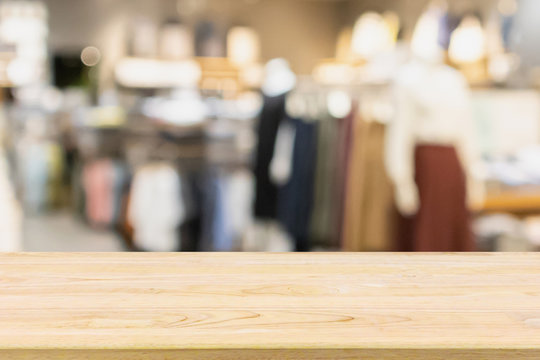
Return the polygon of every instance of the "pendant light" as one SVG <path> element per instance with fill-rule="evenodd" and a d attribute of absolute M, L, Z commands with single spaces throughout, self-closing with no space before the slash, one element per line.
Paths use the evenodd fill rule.
<path fill-rule="evenodd" d="M 228 32 L 227 39 L 227 52 L 230 62 L 237 67 L 243 67 L 257 62 L 260 57 L 260 40 L 256 31 L 248 27 L 234 27 Z"/>
<path fill-rule="evenodd" d="M 369 59 L 380 53 L 391 49 L 394 44 L 392 33 L 384 19 L 380 14 L 373 12 L 367 12 L 360 16 L 360 17 L 354 25 L 352 39 L 352 47 L 353 53 L 360 56 L 365 59 Z"/>
<path fill-rule="evenodd" d="M 475 63 L 485 58 L 486 54 L 486 40 L 484 31 L 478 18 L 474 16 L 467 16 L 462 21 L 458 28 L 454 32 L 451 37 L 449 49 L 449 54 L 450 60 L 457 64 Z"/>

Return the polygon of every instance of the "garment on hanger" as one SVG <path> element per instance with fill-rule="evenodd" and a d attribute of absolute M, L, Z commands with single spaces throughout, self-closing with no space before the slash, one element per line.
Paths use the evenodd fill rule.
<path fill-rule="evenodd" d="M 334 222 L 337 218 L 334 216 L 335 204 L 339 200 L 335 197 L 337 182 L 336 173 L 340 165 L 338 160 L 339 140 L 339 120 L 326 115 L 326 118 L 320 120 L 317 132 L 317 150 L 314 191 L 314 203 L 311 220 L 310 229 L 310 235 L 314 245 L 326 247 L 338 247 L 339 243 Z"/>
<path fill-rule="evenodd" d="M 111 192 L 112 190 L 112 215 L 111 224 L 118 224 L 120 220 L 121 216 L 122 208 L 122 203 L 125 192 L 125 184 L 128 183 L 129 174 L 125 166 L 119 161 L 113 161 L 113 182 Z"/>
<path fill-rule="evenodd" d="M 165 164 L 152 164 L 140 168 L 135 174 L 132 185 L 128 214 L 128 218 L 134 229 L 134 242 L 137 248 L 147 251 L 177 251 L 180 243 L 177 230 L 184 218 L 184 210 L 181 195 L 181 180 L 175 169 Z"/>
<path fill-rule="evenodd" d="M 182 176 L 182 197 L 184 205 L 184 220 L 180 227 L 181 247 L 182 251 L 201 251 L 201 240 L 203 233 L 203 207 L 205 187 L 206 181 L 203 173 L 196 171 L 184 172 Z"/>
<path fill-rule="evenodd" d="M 393 204 L 392 187 L 387 175 L 384 163 L 385 125 L 375 121 L 365 121 L 361 116 L 357 115 L 354 124 L 353 136 L 346 190 L 346 199 L 344 205 L 343 231 L 342 248 L 346 251 L 391 251 L 392 247 L 395 214 Z"/>
<path fill-rule="evenodd" d="M 338 119 L 338 134 L 336 160 L 337 168 L 333 178 L 336 185 L 333 194 L 335 201 L 333 205 L 333 222 L 334 226 L 335 242 L 336 247 L 342 248 L 343 231 L 345 208 L 345 202 L 347 194 L 346 190 L 347 186 L 350 163 L 350 158 L 353 141 L 353 132 L 356 115 L 355 109 L 357 105 L 353 104 L 351 113 L 343 119 Z"/>
<path fill-rule="evenodd" d="M 83 166 L 82 162 L 77 160 L 73 165 L 73 171 L 71 175 L 71 179 L 72 187 L 71 191 L 72 205 L 75 212 L 83 219 L 86 215 L 86 204 L 85 193 L 83 181 L 84 166 Z"/>
<path fill-rule="evenodd" d="M 200 251 L 236 251 L 241 250 L 242 246 L 241 240 L 248 227 L 252 225 L 253 176 L 248 170 L 233 170 L 215 169 L 205 175 L 204 186 L 202 193 L 202 229 L 200 244 Z"/>
<path fill-rule="evenodd" d="M 112 161 L 108 159 L 103 159 L 90 162 L 83 168 L 83 183 L 85 194 L 85 198 L 86 216 L 92 226 L 101 227 L 105 227 L 111 225 L 114 213 L 113 204 L 113 195 L 114 169 Z"/>
<path fill-rule="evenodd" d="M 118 225 L 117 229 L 124 242 L 125 247 L 129 250 L 137 250 L 134 241 L 134 230 L 128 215 L 131 203 L 131 191 L 130 193 L 131 183 L 129 179 L 123 186 L 120 205 L 120 212 L 117 224 Z"/>
<path fill-rule="evenodd" d="M 254 171 L 256 180 L 255 197 L 254 214 L 257 219 L 268 220 L 276 219 L 277 213 L 278 188 L 272 181 L 270 177 L 270 164 L 274 154 L 274 150 L 278 129 L 281 122 L 285 115 L 285 95 L 273 97 L 264 96 L 264 105 L 261 113 L 257 130 L 258 142 L 255 157 L 255 167 Z"/>
<path fill-rule="evenodd" d="M 19 174 L 21 179 L 24 203 L 25 208 L 29 211 L 34 212 L 38 212 L 43 209 L 47 202 L 48 165 L 47 158 L 47 144 L 36 140 L 26 139 L 20 142 L 17 150 L 19 169 Z"/>
<path fill-rule="evenodd" d="M 316 165 L 317 147 L 317 129 L 318 123 L 313 121 L 308 122 L 300 119 L 286 117 L 283 121 L 290 122 L 295 128 L 295 138 L 292 159 L 292 171 L 288 182 L 280 188 L 278 199 L 278 218 L 287 232 L 294 238 L 297 251 L 309 251 L 312 245 L 309 240 L 309 228 L 313 203 L 314 177 Z"/>
<path fill-rule="evenodd" d="M 206 176 L 203 197 L 202 231 L 201 246 L 201 251 L 233 251 L 233 244 L 231 232 L 228 226 L 225 201 L 225 182 L 224 175 L 218 172 L 212 172 Z"/>
<path fill-rule="evenodd" d="M 10 178 L 10 172 L 9 165 L 3 150 L 0 149 L 0 235 L 0 252 L 13 252 L 22 251 L 22 244 L 23 236 L 22 231 L 23 213 L 15 195 Z"/>
<path fill-rule="evenodd" d="M 227 176 L 225 186 L 225 213 L 227 217 L 228 228 L 231 233 L 233 244 L 233 250 L 242 250 L 242 241 L 248 228 L 253 225 L 253 218 L 252 209 L 254 182 L 253 175 L 247 170 L 236 170 Z"/>
<path fill-rule="evenodd" d="M 64 155 L 62 149 L 59 144 L 51 143 L 46 148 L 47 152 L 48 176 L 48 195 L 47 204 L 51 207 L 56 207 L 61 205 L 64 196 L 63 192 L 64 186 L 62 182 L 63 178 L 64 164 Z"/>

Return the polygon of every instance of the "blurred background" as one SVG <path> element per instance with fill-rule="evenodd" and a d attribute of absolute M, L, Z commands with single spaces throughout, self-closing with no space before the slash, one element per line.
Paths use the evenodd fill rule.
<path fill-rule="evenodd" d="M 0 0 L 0 251 L 535 251 L 540 249 L 540 34 L 539 1 L 535 0 L 89 0 Z"/>

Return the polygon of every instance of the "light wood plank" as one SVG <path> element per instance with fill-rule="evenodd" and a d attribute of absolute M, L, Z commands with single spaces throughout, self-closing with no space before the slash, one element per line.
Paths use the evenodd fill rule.
<path fill-rule="evenodd" d="M 540 254 L 346 254 L 342 253 L 282 254 L 127 254 L 34 254 L 0 254 L 0 359 L 201 359 L 493 359 L 540 359 Z"/>

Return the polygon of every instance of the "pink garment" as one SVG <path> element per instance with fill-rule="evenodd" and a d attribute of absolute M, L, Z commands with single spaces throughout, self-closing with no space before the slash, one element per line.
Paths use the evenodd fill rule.
<path fill-rule="evenodd" d="M 92 225 L 99 227 L 110 225 L 113 218 L 113 195 L 114 169 L 112 161 L 108 160 L 98 160 L 92 162 L 84 167 L 83 172 L 83 185 L 85 190 L 86 200 L 86 215 Z"/>

